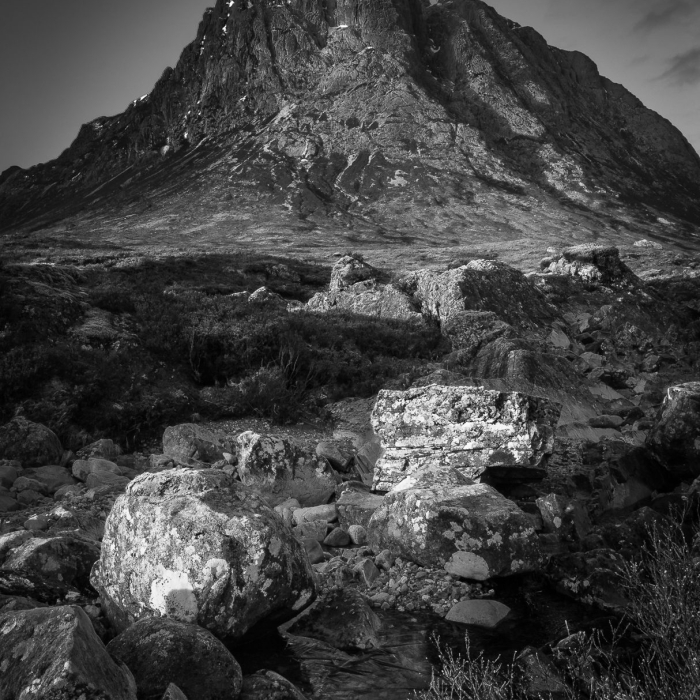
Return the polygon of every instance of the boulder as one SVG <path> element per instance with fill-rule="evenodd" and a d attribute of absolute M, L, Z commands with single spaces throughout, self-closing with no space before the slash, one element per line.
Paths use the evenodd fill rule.
<path fill-rule="evenodd" d="M 34 537 L 32 532 L 25 530 L 21 530 L 17 531 L 11 532 L 0 536 L 0 564 L 4 561 L 11 550 L 15 549 Z"/>
<path fill-rule="evenodd" d="M 8 423 L 0 427 L 0 459 L 18 460 L 24 468 L 37 467 L 59 463 L 63 453 L 63 449 L 56 435 L 46 426 L 32 422 L 23 417 L 17 416 Z"/>
<path fill-rule="evenodd" d="M 54 495 L 57 490 L 63 486 L 72 485 L 77 483 L 75 479 L 71 476 L 71 472 L 64 467 L 56 465 L 48 465 L 46 466 L 24 470 L 23 475 L 39 482 L 42 486 L 42 491 L 50 495 Z"/>
<path fill-rule="evenodd" d="M 126 477 L 106 471 L 99 471 L 88 474 L 85 484 L 88 489 L 99 489 L 105 487 L 109 487 L 120 492 L 126 487 L 130 480 Z"/>
<path fill-rule="evenodd" d="M 550 306 L 545 297 L 521 272 L 497 260 L 471 260 L 467 265 L 442 273 L 426 270 L 421 270 L 411 273 L 401 280 L 401 287 L 410 295 L 425 317 L 435 319 L 442 325 L 453 316 L 465 311 L 481 311 L 494 313 L 500 320 L 519 328 L 525 327 L 529 328 L 551 320 L 555 317 L 555 310 Z"/>
<path fill-rule="evenodd" d="M 124 494 L 117 499 L 107 519 L 100 560 L 93 570 L 92 581 L 103 599 L 107 616 L 117 630 L 121 631 L 137 620 L 148 617 L 165 616 L 206 628 L 222 639 L 237 639 L 259 621 L 291 618 L 314 599 L 315 589 L 312 573 L 302 547 L 282 521 L 257 494 L 221 470 L 176 469 L 155 474 L 141 474 L 128 485 Z"/>
<path fill-rule="evenodd" d="M 0 464 L 0 487 L 9 489 L 20 475 L 23 473 L 22 467 L 18 463 L 14 463 L 9 460 L 1 460 L 5 463 Z"/>
<path fill-rule="evenodd" d="M 100 439 L 80 449 L 76 454 L 77 459 L 86 460 L 94 457 L 114 462 L 122 453 L 122 449 L 110 439 Z"/>
<path fill-rule="evenodd" d="M 248 303 L 256 305 L 273 306 L 284 306 L 286 302 L 284 301 L 283 297 L 268 288 L 264 286 L 251 293 L 247 300 Z"/>
<path fill-rule="evenodd" d="M 107 650 L 115 660 L 126 665 L 134 676 L 138 689 L 139 698 L 158 698 L 166 692 L 170 684 L 175 684 L 186 696 L 200 700 L 236 700 L 240 691 L 242 679 L 240 666 L 225 646 L 210 632 L 198 626 L 167 618 L 146 618 L 138 621 L 107 644 Z"/>
<path fill-rule="evenodd" d="M 350 539 L 351 543 L 355 545 L 360 546 L 367 544 L 368 538 L 367 532 L 365 528 L 361 525 L 356 524 L 352 524 L 347 528 L 347 532 Z"/>
<path fill-rule="evenodd" d="M 27 574 L 40 579 L 46 584 L 55 588 L 57 594 L 68 589 L 76 589 L 83 593 L 94 594 L 89 583 L 90 571 L 100 555 L 100 549 L 97 543 L 75 536 L 63 535 L 54 537 L 40 537 L 36 536 L 10 551 L 0 569 L 4 572 L 10 572 L 21 575 Z"/>
<path fill-rule="evenodd" d="M 463 600 L 453 606 L 446 615 L 446 620 L 491 629 L 497 627 L 499 623 L 505 619 L 511 611 L 509 607 L 495 600 L 491 600 L 475 599 L 476 600 Z"/>
<path fill-rule="evenodd" d="M 166 428 L 163 435 L 163 454 L 184 465 L 200 463 L 214 463 L 224 459 L 223 452 L 234 452 L 232 441 L 218 436 L 210 430 L 198 424 L 181 424 Z"/>
<path fill-rule="evenodd" d="M 327 523 L 337 520 L 337 510 L 335 502 L 328 504 L 305 508 L 299 508 L 294 511 L 293 516 L 293 521 L 295 525 L 300 525 L 307 522 L 320 521 Z"/>
<path fill-rule="evenodd" d="M 0 492 L 0 513 L 4 513 L 13 512 L 21 509 L 22 505 L 14 498 L 10 494 L 6 492 Z"/>
<path fill-rule="evenodd" d="M 238 700 L 307 700 L 305 695 L 300 692 L 291 682 L 273 671 L 267 670 L 261 670 L 252 675 L 244 677 L 241 694 Z"/>
<path fill-rule="evenodd" d="M 6 613 L 0 616 L 0 698 L 10 698 L 58 700 L 71 698 L 89 700 L 136 700 L 136 686 L 132 675 L 126 667 L 118 665 L 110 656 L 96 633 L 88 616 L 79 607 L 64 606 L 52 608 L 40 608 Z"/>
<path fill-rule="evenodd" d="M 261 435 L 252 431 L 246 431 L 238 436 L 238 473 L 242 482 L 247 486 L 255 488 L 270 505 L 274 506 L 290 498 L 296 498 L 303 506 L 312 506 L 326 503 L 334 492 L 337 483 L 335 474 L 325 459 L 320 459 L 314 453 L 309 454 L 289 439 L 274 435 Z"/>
<path fill-rule="evenodd" d="M 473 357 L 482 346 L 500 337 L 511 338 L 517 335 L 516 329 L 502 321 L 492 311 L 460 311 L 450 315 L 442 322 L 441 331 L 451 342 L 453 351 L 458 351 Z"/>
<path fill-rule="evenodd" d="M 352 286 L 360 282 L 376 279 L 379 273 L 377 270 L 363 260 L 359 255 L 345 255 L 338 259 L 332 268 L 329 286 L 329 292 L 333 293 Z"/>
<path fill-rule="evenodd" d="M 392 285 L 379 285 L 363 283 L 359 283 L 353 286 L 345 288 L 335 292 L 317 294 L 309 300 L 307 307 L 314 311 L 328 311 L 332 309 L 347 311 L 355 314 L 377 318 L 401 320 L 422 323 L 423 319 L 421 315 L 415 308 L 409 297 Z"/>
<path fill-rule="evenodd" d="M 336 503 L 339 522 L 342 528 L 349 529 L 350 526 L 358 525 L 366 527 L 372 515 L 383 502 L 383 497 L 379 495 L 358 491 L 347 490 L 342 493 Z"/>
<path fill-rule="evenodd" d="M 104 472 L 110 473 L 116 475 L 122 475 L 122 468 L 116 464 L 108 460 L 100 458 L 90 458 L 86 460 L 76 460 L 72 466 L 72 476 L 79 480 L 85 482 L 90 474 Z"/>
<path fill-rule="evenodd" d="M 340 527 L 336 527 L 329 533 L 323 541 L 323 544 L 329 547 L 347 547 L 350 543 L 350 537 L 348 533 Z"/>
<path fill-rule="evenodd" d="M 161 699 L 162 700 L 188 700 L 187 696 L 174 684 L 171 683 L 166 690 Z"/>
<path fill-rule="evenodd" d="M 670 472 L 679 477 L 700 477 L 700 382 L 690 382 L 669 387 L 654 425 L 647 438 L 647 445 L 658 457 Z"/>
<path fill-rule="evenodd" d="M 499 472 L 518 472 L 526 478 L 530 475 L 543 476 L 547 460 L 553 451 L 555 430 L 561 409 L 560 405 L 547 399 L 514 392 L 509 393 L 469 386 L 442 386 L 433 384 L 404 391 L 380 390 L 372 414 L 372 424 L 386 451 L 375 466 L 373 491 L 386 491 L 413 472 L 429 466 L 452 465 L 471 478 L 478 478 L 489 468 L 499 468 Z"/>
<path fill-rule="evenodd" d="M 319 639 L 340 650 L 355 651 L 360 650 L 364 651 L 379 647 L 378 631 L 381 627 L 381 621 L 369 606 L 365 599 L 356 589 L 349 588 L 333 589 L 319 599 L 309 611 L 301 616 L 287 631 L 291 634 Z"/>
<path fill-rule="evenodd" d="M 641 280 L 620 260 L 618 247 L 591 243 L 570 247 L 562 251 L 561 256 L 550 264 L 546 270 L 551 273 L 568 275 L 578 278 L 587 283 L 599 283 L 605 285 L 639 285 Z"/>
<path fill-rule="evenodd" d="M 411 483 L 409 488 L 398 488 L 385 496 L 383 505 L 372 516 L 368 528 L 370 546 L 377 552 L 387 548 L 395 554 L 425 567 L 443 567 L 452 575 L 479 580 L 537 570 L 540 562 L 539 542 L 530 518 L 514 503 L 486 484 L 440 485 L 433 476 L 425 483 Z"/>

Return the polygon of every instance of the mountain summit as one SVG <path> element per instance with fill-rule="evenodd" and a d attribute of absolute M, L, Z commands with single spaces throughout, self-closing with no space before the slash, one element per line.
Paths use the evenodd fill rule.
<path fill-rule="evenodd" d="M 689 239 L 700 223 L 700 158 L 679 131 L 622 87 L 601 76 L 593 62 L 583 54 L 553 48 L 532 28 L 519 26 L 478 0 L 221 0 L 205 13 L 194 42 L 185 48 L 175 69 L 167 69 L 150 94 L 133 102 L 123 113 L 84 125 L 75 141 L 57 160 L 25 170 L 13 168 L 0 175 L 0 218 L 3 230 L 42 229 L 79 213 L 107 217 L 117 237 L 123 217 L 137 214 L 134 226 L 179 212 L 188 230 L 210 231 L 223 225 L 243 242 L 257 232 L 302 223 L 321 240 L 342 228 L 366 237 L 416 239 L 434 245 L 464 242 L 471 235 L 507 240 L 545 232 L 562 237 L 574 227 L 592 236 L 630 232 Z"/>

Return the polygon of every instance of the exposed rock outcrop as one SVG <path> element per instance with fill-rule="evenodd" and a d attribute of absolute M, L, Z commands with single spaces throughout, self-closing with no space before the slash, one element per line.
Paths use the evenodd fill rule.
<path fill-rule="evenodd" d="M 293 616 L 313 600 L 315 591 L 311 570 L 301 547 L 279 517 L 253 492 L 222 471 L 178 469 L 138 476 L 117 500 L 107 520 L 100 559 L 93 571 L 92 580 L 104 601 L 108 617 L 117 630 L 123 630 L 138 619 L 163 615 L 187 623 L 195 623 L 208 629 L 221 638 L 238 639 L 255 624 L 267 618 L 281 619 Z"/>
<path fill-rule="evenodd" d="M 565 249 L 559 258 L 549 263 L 545 270 L 552 273 L 570 275 L 588 283 L 597 283 L 605 285 L 627 285 L 636 286 L 640 285 L 640 281 L 634 273 L 620 260 L 619 249 L 614 246 L 606 246 L 598 244 L 584 244 Z"/>
<path fill-rule="evenodd" d="M 430 385 L 403 391 L 380 390 L 372 415 L 373 428 L 381 439 L 385 452 L 376 464 L 373 485 L 374 490 L 386 491 L 410 474 L 427 466 L 449 465 L 457 468 L 469 477 L 478 478 L 489 468 L 519 472 L 525 478 L 542 474 L 554 444 L 554 433 L 561 407 L 550 400 L 516 393 L 506 393 L 469 386 L 450 386 Z"/>

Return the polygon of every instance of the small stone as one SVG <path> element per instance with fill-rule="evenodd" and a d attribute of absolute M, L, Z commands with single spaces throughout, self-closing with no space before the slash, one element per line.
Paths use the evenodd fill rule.
<path fill-rule="evenodd" d="M 379 576 L 379 571 L 374 562 L 370 559 L 364 559 L 356 565 L 353 570 L 359 574 L 362 580 L 369 588 Z"/>
<path fill-rule="evenodd" d="M 367 531 L 363 526 L 359 525 L 351 525 L 348 529 L 348 534 L 352 543 L 356 545 L 365 545 L 367 542 Z"/>
<path fill-rule="evenodd" d="M 34 515 L 24 522 L 24 526 L 25 530 L 32 531 L 43 531 L 48 529 L 50 525 L 49 519 L 44 515 Z"/>
<path fill-rule="evenodd" d="M 337 520 L 337 512 L 335 503 L 323 505 L 306 508 L 300 508 L 294 511 L 293 520 L 296 525 L 300 525 L 306 522 L 317 521 L 332 522 Z"/>
<path fill-rule="evenodd" d="M 344 547 L 350 543 L 350 535 L 340 527 L 336 527 L 326 537 L 323 542 L 325 545 L 333 547 Z"/>
<path fill-rule="evenodd" d="M 305 538 L 301 540 L 306 552 L 308 560 L 312 565 L 324 562 L 325 560 L 324 553 L 318 540 L 310 538 Z"/>
<path fill-rule="evenodd" d="M 388 571 L 393 567 L 395 562 L 394 557 L 389 549 L 385 549 L 380 552 L 375 558 L 375 565 L 379 568 Z"/>
<path fill-rule="evenodd" d="M 450 621 L 463 623 L 491 629 L 496 627 L 511 611 L 507 606 L 497 601 L 489 600 L 468 600 L 462 601 L 451 608 L 447 614 L 446 619 Z"/>

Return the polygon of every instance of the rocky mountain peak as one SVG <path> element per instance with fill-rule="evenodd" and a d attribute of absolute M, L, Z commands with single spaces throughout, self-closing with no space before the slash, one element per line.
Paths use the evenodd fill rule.
<path fill-rule="evenodd" d="M 318 219 L 322 228 L 337 216 L 348 226 L 378 232 L 393 230 L 443 242 L 458 231 L 490 230 L 496 237 L 525 237 L 543 228 L 562 235 L 562 218 L 596 235 L 624 230 L 686 238 L 700 222 L 700 159 L 680 132 L 623 88 L 600 75 L 594 63 L 581 53 L 553 49 L 536 31 L 505 19 L 480 0 L 288 0 L 221 0 L 203 16 L 195 41 L 185 48 L 175 69 L 167 69 L 150 94 L 134 101 L 122 114 L 98 119 L 83 127 L 74 143 L 55 162 L 7 174 L 0 184 L 0 211 L 6 229 L 32 221 L 35 227 L 85 209 L 121 215 L 143 196 L 174 208 L 189 179 L 196 178 L 201 196 L 220 199 L 223 186 L 254 219 L 265 202 L 280 220 L 289 216 Z"/>

